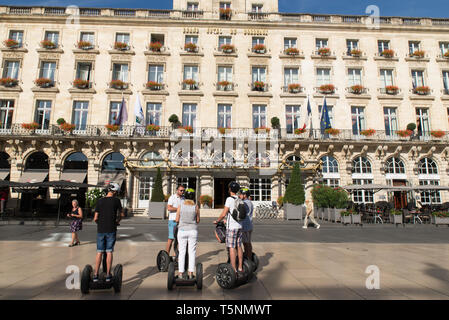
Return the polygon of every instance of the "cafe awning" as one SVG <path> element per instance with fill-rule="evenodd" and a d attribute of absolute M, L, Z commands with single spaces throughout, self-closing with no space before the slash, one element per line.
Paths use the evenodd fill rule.
<path fill-rule="evenodd" d="M 39 183 L 44 181 L 48 175 L 48 171 L 44 172 L 34 171 L 24 171 L 18 182 L 23 183 Z"/>
<path fill-rule="evenodd" d="M 87 175 L 87 172 L 83 171 L 76 172 L 74 171 L 64 171 L 61 173 L 60 180 L 62 181 L 66 181 L 79 183 L 83 183 Z"/>
<path fill-rule="evenodd" d="M 107 186 L 109 183 L 114 182 L 120 185 L 121 186 L 126 177 L 124 171 L 117 171 L 115 172 L 103 172 L 101 173 L 99 178 L 98 185 L 100 185 Z"/>

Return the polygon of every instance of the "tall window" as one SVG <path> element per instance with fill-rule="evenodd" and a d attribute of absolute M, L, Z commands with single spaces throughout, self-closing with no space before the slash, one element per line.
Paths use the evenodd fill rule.
<path fill-rule="evenodd" d="M 51 31 L 46 31 L 45 34 L 45 40 L 49 40 L 50 41 L 57 46 L 58 46 L 59 34 L 59 32 Z"/>
<path fill-rule="evenodd" d="M 189 126 L 194 127 L 196 118 L 196 113 L 197 105 L 195 104 L 183 104 L 183 108 L 182 123 L 183 126 Z"/>
<path fill-rule="evenodd" d="M 284 71 L 284 85 L 287 86 L 290 84 L 294 84 L 299 83 L 299 69 L 297 68 L 285 68 Z"/>
<path fill-rule="evenodd" d="M 254 105 L 253 108 L 253 128 L 265 127 L 267 126 L 266 119 L 266 106 L 264 105 Z"/>
<path fill-rule="evenodd" d="M 219 67 L 218 68 L 218 82 L 225 81 L 232 82 L 232 67 L 230 66 L 221 66 Z"/>
<path fill-rule="evenodd" d="M 188 2 L 187 5 L 187 11 L 198 11 L 199 7 L 199 4 L 196 2 Z"/>
<path fill-rule="evenodd" d="M 412 70 L 412 84 L 416 87 L 424 86 L 425 85 L 424 78 L 424 72 L 420 70 Z"/>
<path fill-rule="evenodd" d="M 357 190 L 353 192 L 353 202 L 356 203 L 373 203 L 374 201 L 374 192 L 371 190 Z M 353 179 L 353 184 L 359 185 L 363 185 L 372 184 L 373 180 L 371 179 Z"/>
<path fill-rule="evenodd" d="M 149 68 L 148 77 L 148 81 L 153 81 L 159 83 L 163 83 L 163 79 L 164 67 L 163 65 L 150 65 Z"/>
<path fill-rule="evenodd" d="M 250 179 L 250 192 L 254 201 L 271 201 L 271 179 Z"/>
<path fill-rule="evenodd" d="M 14 40 L 18 42 L 18 46 L 21 47 L 23 46 L 23 31 L 11 30 L 9 33 L 9 39 L 10 39 Z"/>
<path fill-rule="evenodd" d="M 198 72 L 198 66 L 192 65 L 185 65 L 184 68 L 184 80 L 188 79 L 192 79 L 196 81 L 197 82 L 199 81 Z"/>
<path fill-rule="evenodd" d="M 13 118 L 14 104 L 14 100 L 0 100 L 0 129 L 11 129 L 12 120 Z"/>
<path fill-rule="evenodd" d="M 151 198 L 151 191 L 152 193 L 154 179 L 150 176 L 141 176 L 137 179 L 139 179 L 139 200 L 150 200 Z"/>
<path fill-rule="evenodd" d="M 185 44 L 191 43 L 198 44 L 198 36 L 190 35 L 186 35 L 185 38 Z"/>
<path fill-rule="evenodd" d="M 383 88 L 387 87 L 385 86 L 390 86 L 394 85 L 393 76 L 393 70 L 391 69 L 381 69 L 380 72 L 380 76 L 382 87 Z"/>
<path fill-rule="evenodd" d="M 366 129 L 365 128 L 365 123 L 364 108 L 362 107 L 351 107 L 352 123 L 352 130 L 354 135 L 360 135 L 361 131 Z"/>
<path fill-rule="evenodd" d="M 420 49 L 420 42 L 418 41 L 409 41 L 409 53 L 412 54 L 416 51 L 419 51 Z"/>
<path fill-rule="evenodd" d="M 331 105 L 327 105 L 329 118 L 331 126 L 332 127 L 334 127 L 333 114 L 333 106 Z M 321 119 L 322 109 L 323 106 L 322 105 L 318 105 L 318 112 L 320 116 L 320 120 Z"/>
<path fill-rule="evenodd" d="M 80 37 L 80 41 L 84 41 L 89 42 L 93 45 L 95 40 L 93 32 L 81 32 Z"/>
<path fill-rule="evenodd" d="M 317 85 L 318 87 L 322 85 L 329 84 L 331 83 L 330 74 L 331 69 L 329 68 L 318 68 L 316 69 L 317 79 Z"/>
<path fill-rule="evenodd" d="M 161 124 L 162 108 L 162 104 L 160 103 L 147 103 L 147 110 L 146 123 L 147 125 L 151 124 L 160 126 Z"/>
<path fill-rule="evenodd" d="M 419 161 L 418 165 L 419 181 L 419 185 L 439 185 L 438 167 L 435 161 L 429 158 L 424 158 Z M 440 191 L 432 191 L 424 191 L 420 193 L 421 197 L 421 204 L 432 204 L 441 203 Z"/>
<path fill-rule="evenodd" d="M 443 83 L 446 95 L 447 94 L 449 94 L 449 71 L 443 71 Z"/>
<path fill-rule="evenodd" d="M 321 48 L 327 48 L 328 46 L 328 39 L 316 39 L 316 50 L 319 50 Z"/>
<path fill-rule="evenodd" d="M 384 110 L 384 114 L 385 132 L 387 136 L 391 136 L 395 135 L 396 131 L 398 130 L 397 115 L 397 108 L 391 107 L 385 107 Z"/>
<path fill-rule="evenodd" d="M 253 67 L 252 70 L 252 78 L 253 84 L 255 81 L 259 81 L 266 82 L 266 67 Z"/>
<path fill-rule="evenodd" d="M 436 163 L 433 159 L 428 158 L 424 158 L 420 160 L 418 164 L 418 174 L 421 175 L 434 175 L 438 174 L 438 167 Z"/>
<path fill-rule="evenodd" d="M 41 65 L 40 76 L 42 78 L 47 78 L 52 80 L 53 82 L 55 79 L 55 74 L 56 66 L 56 62 L 47 62 L 43 61 Z"/>
<path fill-rule="evenodd" d="M 293 48 L 297 48 L 297 39 L 295 38 L 284 38 L 284 49 Z"/>
<path fill-rule="evenodd" d="M 417 124 L 418 134 L 421 136 L 428 136 L 430 133 L 430 125 L 429 120 L 428 109 L 426 108 L 417 108 L 416 110 L 416 114 Z"/>
<path fill-rule="evenodd" d="M 232 43 L 232 37 L 228 36 L 219 36 L 219 41 L 218 45 L 219 49 L 222 45 L 231 45 Z"/>
<path fill-rule="evenodd" d="M 75 101 L 73 111 L 72 122 L 75 126 L 75 130 L 86 130 L 87 126 L 88 105 L 88 101 Z"/>
<path fill-rule="evenodd" d="M 287 133 L 292 134 L 297 129 L 302 128 L 301 124 L 300 123 L 300 116 L 301 106 L 297 105 L 287 105 L 286 108 L 286 125 Z"/>
<path fill-rule="evenodd" d="M 346 41 L 347 45 L 347 54 L 350 55 L 352 50 L 358 49 L 359 47 L 359 41 L 357 40 L 348 40 Z"/>
<path fill-rule="evenodd" d="M 230 9 L 231 7 L 231 3 L 227 2 L 220 2 L 220 8 L 223 9 Z"/>
<path fill-rule="evenodd" d="M 39 129 L 44 130 L 50 129 L 49 128 L 50 123 L 51 107 L 51 101 L 43 100 L 38 100 L 37 103 L 35 118 L 35 122 L 39 124 Z"/>
<path fill-rule="evenodd" d="M 119 113 L 121 102 L 111 102 L 110 105 L 109 120 L 109 124 L 115 124 Z"/>
<path fill-rule="evenodd" d="M 263 8 L 263 5 L 261 4 L 253 4 L 252 7 L 252 12 L 255 13 L 261 13 Z"/>
<path fill-rule="evenodd" d="M 232 126 L 232 106 L 230 105 L 219 104 L 218 107 L 218 114 L 217 127 L 220 128 L 231 128 Z"/>
<path fill-rule="evenodd" d="M 357 69 L 349 68 L 348 71 L 348 77 L 349 85 L 350 87 L 356 85 L 361 85 L 362 83 L 361 69 Z"/>
<path fill-rule="evenodd" d="M 128 46 L 130 43 L 130 34 L 128 33 L 117 33 L 116 36 L 116 42 L 126 43 Z"/>
<path fill-rule="evenodd" d="M 340 178 L 338 164 L 337 160 L 334 157 L 330 156 L 324 156 L 321 160 L 323 163 L 322 171 L 324 184 L 329 186 L 332 187 L 338 187 Z"/>
<path fill-rule="evenodd" d="M 443 55 L 447 52 L 449 52 L 449 42 L 440 42 L 440 46 L 441 54 Z"/>
<path fill-rule="evenodd" d="M 384 50 L 389 50 L 390 48 L 390 41 L 383 40 L 379 40 L 378 43 L 378 51 L 380 55 Z"/>
<path fill-rule="evenodd" d="M 405 174 L 405 167 L 404 163 L 401 159 L 392 157 L 393 158 L 389 158 L 386 162 L 386 173 L 389 174 Z"/>
<path fill-rule="evenodd" d="M 92 64 L 87 62 L 79 62 L 78 61 L 77 66 L 76 78 L 79 79 L 90 81 L 91 80 L 91 76 Z"/>
<path fill-rule="evenodd" d="M 368 184 L 372 184 L 372 175 L 371 177 L 372 171 L 371 164 L 367 158 L 363 157 L 358 157 L 353 160 L 353 166 L 352 170 L 353 180 L 353 184 L 363 185 Z M 353 193 L 353 201 L 356 203 L 372 203 L 374 198 L 372 190 L 358 190 Z"/>
<path fill-rule="evenodd" d="M 254 47 L 256 45 L 265 44 L 265 38 L 263 37 L 253 37 L 252 40 L 252 47 Z"/>
<path fill-rule="evenodd" d="M 19 61 L 5 61 L 3 75 L 4 78 L 8 78 L 18 79 L 19 69 L 19 65 L 20 67 Z"/>
<path fill-rule="evenodd" d="M 120 80 L 124 82 L 128 82 L 128 72 L 129 68 L 128 64 L 124 64 L 114 63 L 113 65 L 113 69 L 112 80 Z"/>

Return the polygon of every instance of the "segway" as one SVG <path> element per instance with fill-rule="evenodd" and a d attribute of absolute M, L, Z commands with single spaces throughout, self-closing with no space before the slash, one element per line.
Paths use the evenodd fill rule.
<path fill-rule="evenodd" d="M 176 264 L 177 265 L 178 248 L 177 235 L 177 227 L 175 227 L 174 234 L 174 238 L 173 247 L 175 254 L 175 256 L 170 256 L 168 252 L 164 250 L 162 250 L 158 253 L 157 258 L 157 267 L 160 272 L 167 272 L 169 267 L 169 264 L 172 262 Z"/>
<path fill-rule="evenodd" d="M 81 292 L 84 294 L 88 294 L 90 290 L 102 290 L 109 289 L 113 288 L 115 293 L 121 292 L 122 281 L 123 267 L 120 263 L 113 268 L 112 278 L 110 282 L 106 282 L 107 270 L 106 253 L 102 253 L 102 260 L 103 272 L 98 275 L 98 282 L 93 282 L 93 269 L 91 265 L 86 265 L 82 272 L 81 281 Z"/>

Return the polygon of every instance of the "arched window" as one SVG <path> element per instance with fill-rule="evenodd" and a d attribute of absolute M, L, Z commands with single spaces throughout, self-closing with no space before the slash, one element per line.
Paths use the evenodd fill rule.
<path fill-rule="evenodd" d="M 295 166 L 293 165 L 297 162 L 299 162 L 301 168 L 305 167 L 305 164 L 303 163 L 301 163 L 301 157 L 296 155 L 291 155 L 286 159 L 286 163 L 290 166 Z"/>
<path fill-rule="evenodd" d="M 370 174 L 372 173 L 372 169 L 371 164 L 367 158 L 363 157 L 358 157 L 353 160 L 353 173 L 366 174 Z"/>
<path fill-rule="evenodd" d="M 124 156 L 120 153 L 116 152 L 112 152 L 105 157 L 102 164 L 102 171 L 120 171 L 125 170 L 124 163 Z"/>
<path fill-rule="evenodd" d="M 75 152 L 71 154 L 65 159 L 64 164 L 63 170 L 88 170 L 88 160 L 86 156 L 81 152 Z"/>
<path fill-rule="evenodd" d="M 151 167 L 159 165 L 163 160 L 162 156 L 157 152 L 152 151 L 145 153 L 141 158 L 140 165 L 143 166 L 147 166 Z"/>
<path fill-rule="evenodd" d="M 338 163 L 336 159 L 330 156 L 325 156 L 321 159 L 323 162 L 322 172 L 323 174 L 330 173 L 337 173 L 339 172 Z"/>
<path fill-rule="evenodd" d="M 49 168 L 49 163 L 48 156 L 43 152 L 35 152 L 28 156 L 28 157 L 25 163 L 25 170 L 48 170 Z"/>
<path fill-rule="evenodd" d="M 386 173 L 389 174 L 405 174 L 405 167 L 404 163 L 401 159 L 392 157 L 393 158 L 389 158 L 386 163 Z"/>
<path fill-rule="evenodd" d="M 438 167 L 434 160 L 433 160 L 429 158 L 425 158 L 421 159 L 418 165 L 418 170 L 419 174 L 426 175 L 434 174 L 438 174 Z"/>

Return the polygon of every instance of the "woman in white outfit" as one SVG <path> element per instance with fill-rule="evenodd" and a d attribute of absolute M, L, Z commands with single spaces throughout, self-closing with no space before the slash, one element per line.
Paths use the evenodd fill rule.
<path fill-rule="evenodd" d="M 178 226 L 177 241 L 178 239 L 178 276 L 180 279 L 185 271 L 185 260 L 186 250 L 188 246 L 188 272 L 189 278 L 192 278 L 195 270 L 195 263 L 197 243 L 198 235 L 197 226 L 200 221 L 200 211 L 198 207 L 195 203 L 195 191 L 192 189 L 187 189 L 184 196 L 186 200 L 178 208 L 176 217 L 176 221 Z"/>
<path fill-rule="evenodd" d="M 308 200 L 305 201 L 306 205 L 306 215 L 304 220 L 304 224 L 303 228 L 306 229 L 308 228 L 308 218 L 309 218 L 318 230 L 320 228 L 320 226 L 316 221 L 314 218 L 313 205 L 312 201 Z"/>

